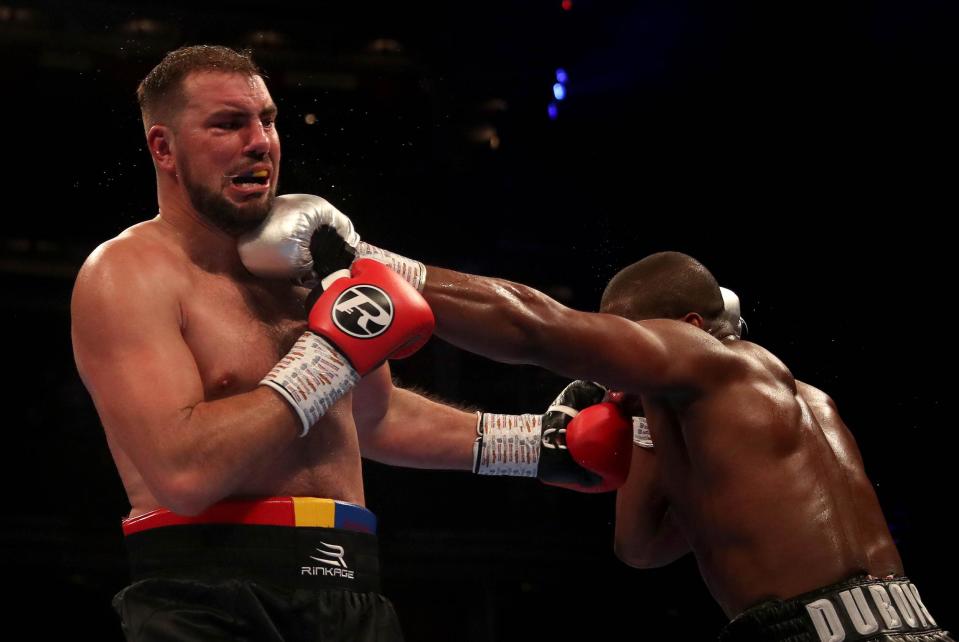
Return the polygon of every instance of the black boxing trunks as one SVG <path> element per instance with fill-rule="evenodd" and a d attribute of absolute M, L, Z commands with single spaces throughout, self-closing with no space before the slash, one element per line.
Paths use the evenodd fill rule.
<path fill-rule="evenodd" d="M 380 594 L 375 515 L 361 506 L 326 499 L 285 497 L 246 501 L 224 501 L 196 516 L 183 517 L 162 509 L 122 522 L 133 582 L 116 596 L 113 603 L 120 617 L 127 640 L 346 640 L 362 642 L 390 642 L 404 639 L 392 604 Z"/>
<path fill-rule="evenodd" d="M 719 637 L 719 642 L 856 642 L 860 641 L 883 642 L 955 642 L 948 632 L 941 630 L 924 605 L 915 586 L 907 578 L 879 579 L 858 576 L 842 582 L 786 600 L 771 600 L 747 609 L 728 624 Z"/>

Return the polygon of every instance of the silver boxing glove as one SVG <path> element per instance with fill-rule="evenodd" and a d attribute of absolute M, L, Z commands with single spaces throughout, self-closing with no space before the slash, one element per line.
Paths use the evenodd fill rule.
<path fill-rule="evenodd" d="M 321 197 L 307 194 L 288 194 L 278 196 L 269 215 L 259 227 L 238 239 L 238 250 L 244 266 L 255 276 L 274 279 L 289 279 L 302 284 L 314 284 L 329 273 L 327 266 L 315 265 L 311 246 L 316 232 L 325 226 L 331 228 L 354 255 L 360 239 L 350 219 Z"/>
<path fill-rule="evenodd" d="M 741 306 L 739 297 L 731 290 L 724 287 L 720 287 L 724 303 L 724 312 L 721 318 L 723 322 L 723 329 L 728 328 L 735 336 L 738 339 L 742 338 L 743 331 L 748 329 L 745 322 L 741 315 Z"/>

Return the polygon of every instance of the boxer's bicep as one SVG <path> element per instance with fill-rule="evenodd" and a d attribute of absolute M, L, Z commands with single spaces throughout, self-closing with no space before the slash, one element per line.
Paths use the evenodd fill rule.
<path fill-rule="evenodd" d="M 666 320 L 634 322 L 615 315 L 586 313 L 569 311 L 565 319 L 552 322 L 551 339 L 540 347 L 539 365 L 568 376 L 596 381 L 612 389 L 637 393 L 667 393 L 691 391 L 701 387 L 703 376 L 710 371 L 702 367 L 706 354 L 702 349 L 710 341 L 717 343 L 708 334 L 689 324 Z"/>
<path fill-rule="evenodd" d="M 78 280 L 72 303 L 72 331 L 75 357 L 80 374 L 95 404 L 105 428 L 121 448 L 135 460 L 148 460 L 166 431 L 174 429 L 203 398 L 203 389 L 196 363 L 181 334 L 178 303 L 162 284 L 151 285 L 126 265 L 108 263 L 85 267 Z"/>
<path fill-rule="evenodd" d="M 469 275 L 432 267 L 423 292 L 437 318 L 436 334 L 456 346 L 501 362 L 534 364 L 570 378 L 595 381 L 614 388 L 636 392 L 695 385 L 701 371 L 696 366 L 697 355 L 689 347 L 708 341 L 719 343 L 703 331 L 686 322 L 656 320 L 650 328 L 615 315 L 577 311 L 532 288 L 510 281 Z M 666 332 L 655 323 L 689 328 Z"/>

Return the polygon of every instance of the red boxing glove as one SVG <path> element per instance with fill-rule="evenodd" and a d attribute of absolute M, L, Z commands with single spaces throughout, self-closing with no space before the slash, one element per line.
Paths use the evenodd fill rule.
<path fill-rule="evenodd" d="M 350 362 L 361 376 L 369 373 L 388 359 L 408 357 L 425 344 L 433 332 L 435 321 L 430 307 L 416 289 L 383 264 L 371 259 L 359 259 L 352 264 L 350 277 L 338 278 L 320 296 L 310 310 L 308 326 L 311 331 L 328 339 Z"/>
<path fill-rule="evenodd" d="M 624 416 L 616 404 L 608 402 L 603 402 L 588 407 L 579 412 L 569 423 L 566 430 L 566 445 L 572 458 L 582 467 L 600 476 L 603 480 L 599 485 L 584 489 L 588 492 L 604 492 L 617 489 L 625 483 L 629 472 L 633 442 L 633 433 L 632 422 Z"/>

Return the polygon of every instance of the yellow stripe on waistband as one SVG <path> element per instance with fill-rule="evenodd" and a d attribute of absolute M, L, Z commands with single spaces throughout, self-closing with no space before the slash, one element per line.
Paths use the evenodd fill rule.
<path fill-rule="evenodd" d="M 335 503 L 332 499 L 305 497 L 293 497 L 294 518 L 296 526 L 306 526 L 335 528 Z"/>

